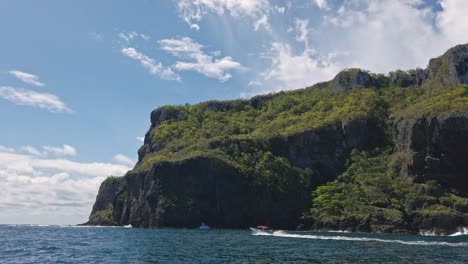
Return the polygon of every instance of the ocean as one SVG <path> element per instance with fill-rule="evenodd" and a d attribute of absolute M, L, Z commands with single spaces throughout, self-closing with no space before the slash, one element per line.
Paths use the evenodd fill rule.
<path fill-rule="evenodd" d="M 468 263 L 468 235 L 435 237 L 425 236 L 357 233 L 309 232 L 276 231 L 272 234 L 260 234 L 247 230 L 219 230 L 167 229 L 146 229 L 111 227 L 40 226 L 28 225 L 0 225 L 0 263 L 259 263 L 415 263 Z"/>

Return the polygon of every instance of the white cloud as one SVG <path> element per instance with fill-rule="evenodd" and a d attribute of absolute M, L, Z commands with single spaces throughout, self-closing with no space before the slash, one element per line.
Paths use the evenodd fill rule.
<path fill-rule="evenodd" d="M 21 150 L 29 154 L 36 156 L 42 156 L 45 154 L 40 151 L 36 149 L 36 148 L 29 145 L 21 147 Z"/>
<path fill-rule="evenodd" d="M 137 140 L 141 142 L 144 142 L 144 137 L 136 137 Z"/>
<path fill-rule="evenodd" d="M 21 151 L 22 151 L 28 154 L 36 156 L 45 157 L 51 154 L 57 156 L 76 156 L 77 152 L 75 148 L 69 145 L 64 144 L 64 145 L 60 147 L 44 146 L 43 145 L 42 150 L 38 150 L 38 149 L 32 146 L 28 145 L 21 147 Z"/>
<path fill-rule="evenodd" d="M 0 152 L 10 152 L 12 153 L 16 151 L 12 148 L 1 145 L 0 146 Z"/>
<path fill-rule="evenodd" d="M 118 34 L 118 37 L 123 40 L 128 44 L 129 43 L 133 40 L 138 38 L 146 41 L 149 40 L 150 40 L 150 36 L 140 33 L 138 33 L 134 31 L 130 32 L 122 32 Z"/>
<path fill-rule="evenodd" d="M 194 29 L 199 30 L 199 26 L 195 21 L 201 21 L 203 17 L 209 13 L 213 13 L 219 15 L 228 14 L 233 17 L 248 17 L 256 20 L 269 12 L 271 9 L 267 0 L 191 0 L 178 0 L 177 3 L 180 15 L 189 26 Z"/>
<path fill-rule="evenodd" d="M 159 41 L 161 49 L 168 52 L 177 57 L 187 61 L 177 61 L 173 66 L 174 69 L 181 71 L 185 71 L 190 70 L 195 71 L 208 77 L 217 79 L 221 81 L 228 81 L 233 76 L 227 71 L 236 70 L 240 70 L 244 69 L 239 62 L 234 61 L 232 57 L 228 56 L 219 59 L 215 59 L 202 51 L 203 45 L 199 44 L 188 37 L 182 37 L 175 39 L 164 39 Z"/>
<path fill-rule="evenodd" d="M 313 0 L 314 3 L 321 9 L 323 9 L 327 7 L 327 0 Z"/>
<path fill-rule="evenodd" d="M 261 86 L 262 84 L 262 82 L 258 81 L 250 81 L 248 84 L 248 86 Z"/>
<path fill-rule="evenodd" d="M 123 165 L 107 163 L 83 163 L 62 159 L 48 159 L 41 157 L 0 151 L 0 188 L 2 192 L 0 199 L 0 223 L 6 223 L 13 220 L 34 223 L 61 224 L 74 224 L 81 223 L 86 221 L 91 209 L 101 182 L 109 175 L 122 175 L 131 168 Z"/>
<path fill-rule="evenodd" d="M 308 27 L 309 25 L 309 21 L 306 19 L 296 19 L 295 21 L 296 39 L 299 43 L 300 42 L 304 43 L 306 49 L 309 49 L 309 31 Z"/>
<path fill-rule="evenodd" d="M 75 148 L 69 145 L 64 144 L 62 147 L 58 147 L 44 146 L 43 148 L 45 152 L 53 154 L 59 156 L 75 156 L 76 154 L 77 153 Z"/>
<path fill-rule="evenodd" d="M 16 88 L 7 86 L 0 86 L 0 98 L 2 98 L 12 102 L 18 105 L 30 106 L 38 108 L 47 110 L 51 112 L 60 113 L 72 112 L 72 110 L 68 108 L 64 102 L 63 102 L 55 95 L 47 93 L 41 93 L 30 90 L 20 88 Z"/>
<path fill-rule="evenodd" d="M 12 75 L 18 79 L 28 84 L 41 87 L 45 85 L 45 84 L 39 81 L 39 77 L 36 75 L 24 72 L 17 70 L 10 70 L 8 73 Z"/>
<path fill-rule="evenodd" d="M 442 30 L 442 36 L 449 41 L 454 44 L 458 44 L 467 43 L 468 41 L 467 35 L 460 32 L 468 32 L 468 15 L 467 17 L 468 7 L 466 0 L 441 0 L 440 3 L 444 11 L 438 14 L 436 18 L 436 26 Z"/>
<path fill-rule="evenodd" d="M 267 15 L 263 15 L 262 17 L 255 22 L 254 26 L 254 30 L 257 31 L 262 27 L 267 31 L 271 31 L 270 25 L 269 24 Z"/>
<path fill-rule="evenodd" d="M 274 10 L 279 13 L 281 14 L 285 14 L 284 13 L 286 9 L 285 7 L 279 6 L 274 6 Z"/>
<path fill-rule="evenodd" d="M 276 90 L 281 90 L 298 88 L 302 88 L 312 84 L 330 79 L 339 71 L 339 67 L 322 59 L 315 53 L 313 53 L 309 50 L 304 50 L 302 53 L 294 54 L 289 44 L 273 42 L 270 53 L 271 67 L 262 73 L 262 75 L 266 81 L 273 81 L 276 85 Z"/>
<path fill-rule="evenodd" d="M 160 63 L 156 63 L 155 60 L 137 51 L 135 48 L 130 47 L 128 48 L 124 48 L 121 50 L 122 54 L 132 59 L 139 61 L 142 66 L 148 70 L 151 75 L 157 75 L 161 78 L 167 80 L 173 80 L 180 81 L 180 76 L 174 72 L 171 68 L 166 68 Z"/>
<path fill-rule="evenodd" d="M 122 154 L 118 154 L 114 156 L 114 161 L 120 164 L 124 164 L 126 165 L 133 166 L 135 163 L 136 162 L 127 156 Z"/>

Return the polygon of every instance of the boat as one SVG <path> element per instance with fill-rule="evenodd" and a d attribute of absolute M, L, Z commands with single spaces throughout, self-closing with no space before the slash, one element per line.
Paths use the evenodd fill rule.
<path fill-rule="evenodd" d="M 275 231 L 271 228 L 267 226 L 257 226 L 256 228 L 250 227 L 250 230 L 254 232 L 264 233 L 271 234 Z"/>
<path fill-rule="evenodd" d="M 202 224 L 198 229 L 203 230 L 207 230 L 211 229 L 209 226 L 205 225 L 205 224 L 203 221 Z"/>

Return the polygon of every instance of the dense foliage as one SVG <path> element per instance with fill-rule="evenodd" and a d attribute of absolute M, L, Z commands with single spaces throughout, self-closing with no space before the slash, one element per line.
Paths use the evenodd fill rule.
<path fill-rule="evenodd" d="M 459 214 L 468 213 L 468 199 L 460 197 L 450 193 L 435 181 L 428 181 L 424 183 L 414 183 L 413 179 L 401 172 L 401 161 L 396 153 L 391 154 L 391 150 L 382 151 L 376 150 L 372 153 L 353 151 L 348 169 L 334 181 L 319 187 L 313 193 L 313 205 L 311 212 L 315 220 L 321 222 L 345 222 L 351 219 L 359 221 L 369 221 L 383 226 L 400 222 L 401 227 L 411 227 L 418 215 L 438 213 L 451 214 Z"/>

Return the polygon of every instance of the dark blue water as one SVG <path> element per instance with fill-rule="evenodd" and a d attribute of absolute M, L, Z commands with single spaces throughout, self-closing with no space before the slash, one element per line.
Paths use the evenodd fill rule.
<path fill-rule="evenodd" d="M 151 229 L 110 228 L 102 227 L 18 226 L 0 225 L 0 263 L 288 263 L 348 263 L 352 262 L 369 263 L 468 263 L 468 236 L 446 237 L 427 237 L 404 235 L 329 233 L 305 232 L 277 232 L 272 235 L 255 235 L 251 231 L 231 230 L 211 230 Z"/>

